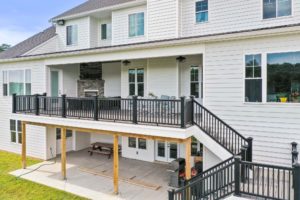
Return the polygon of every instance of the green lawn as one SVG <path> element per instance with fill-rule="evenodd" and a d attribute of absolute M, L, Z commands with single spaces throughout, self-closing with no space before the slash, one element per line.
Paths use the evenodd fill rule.
<path fill-rule="evenodd" d="M 65 192 L 54 189 L 35 183 L 26 180 L 18 179 L 15 177 L 8 174 L 10 172 L 21 168 L 20 156 L 18 155 L 6 152 L 0 151 L 0 200 L 81 200 L 85 199 Z M 28 165 L 36 164 L 41 161 L 39 160 L 29 158 L 27 161 Z"/>

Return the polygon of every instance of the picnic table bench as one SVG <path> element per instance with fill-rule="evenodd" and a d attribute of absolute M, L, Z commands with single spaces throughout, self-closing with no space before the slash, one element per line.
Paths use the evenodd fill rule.
<path fill-rule="evenodd" d="M 113 154 L 113 144 L 108 143 L 94 142 L 96 143 L 92 143 L 89 151 L 87 151 L 91 154 L 89 155 L 92 156 L 94 152 L 95 153 L 106 155 L 108 156 L 108 159 L 110 159 Z M 118 150 L 120 154 L 121 152 L 121 147 L 122 146 L 118 145 Z"/>

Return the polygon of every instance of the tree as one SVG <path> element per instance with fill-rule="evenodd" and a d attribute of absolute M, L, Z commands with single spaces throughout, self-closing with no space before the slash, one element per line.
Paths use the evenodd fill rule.
<path fill-rule="evenodd" d="M 10 45 L 6 44 L 2 44 L 0 47 L 0 52 L 7 50 L 9 47 L 10 49 Z"/>

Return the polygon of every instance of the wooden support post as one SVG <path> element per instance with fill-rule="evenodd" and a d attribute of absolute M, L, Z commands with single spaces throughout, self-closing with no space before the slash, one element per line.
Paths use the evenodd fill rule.
<path fill-rule="evenodd" d="M 114 177 L 113 181 L 114 185 L 114 194 L 118 194 L 119 192 L 118 184 L 119 172 L 119 156 L 118 139 L 118 135 L 114 135 L 114 142 L 113 155 L 114 153 L 113 157 L 114 161 L 113 163 L 114 167 L 113 166 L 114 170 Z"/>
<path fill-rule="evenodd" d="M 66 177 L 66 128 L 61 128 L 61 171 L 62 177 L 65 181 Z"/>
<path fill-rule="evenodd" d="M 186 153 L 185 159 L 186 161 L 186 166 L 185 170 L 186 178 L 187 180 L 191 178 L 191 137 L 187 139 L 185 143 Z"/>
<path fill-rule="evenodd" d="M 22 122 L 22 168 L 25 169 L 26 169 L 27 164 L 26 163 L 26 123 L 24 122 Z"/>

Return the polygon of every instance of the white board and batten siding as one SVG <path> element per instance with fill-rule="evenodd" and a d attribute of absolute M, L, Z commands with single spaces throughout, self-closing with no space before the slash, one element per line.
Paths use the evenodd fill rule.
<path fill-rule="evenodd" d="M 291 164 L 291 142 L 295 141 L 300 143 L 300 103 L 294 103 L 244 103 L 244 58 L 246 54 L 253 54 L 262 53 L 263 96 L 266 96 L 266 58 L 266 53 L 283 52 L 300 51 L 300 36 L 295 34 L 289 35 L 256 39 L 241 40 L 237 41 L 212 43 L 206 45 L 204 69 L 204 105 L 218 116 L 237 130 L 244 136 L 250 136 L 254 138 L 254 160 L 258 161 L 290 166 Z"/>
<path fill-rule="evenodd" d="M 11 142 L 10 127 L 10 119 L 15 119 L 11 117 L 12 113 L 12 96 L 3 96 L 3 81 L 2 72 L 3 70 L 26 69 L 31 69 L 31 85 L 32 94 L 40 93 L 39 94 L 44 92 L 46 88 L 46 68 L 43 61 L 29 61 L 28 62 L 24 62 L 5 64 L 0 64 L 0 70 L 1 76 L 0 80 L 1 84 L 0 91 L 0 108 L 1 112 L 0 125 L 1 129 L 0 134 L 0 149 L 3 150 L 12 152 L 17 153 L 21 153 L 21 144 L 16 144 Z M 42 159 L 46 159 L 46 131 L 44 127 L 33 126 L 27 125 L 27 155 L 30 156 Z"/>
<path fill-rule="evenodd" d="M 299 23 L 300 17 L 300 1 L 292 0 L 293 5 L 292 12 L 292 16 L 283 17 L 276 19 L 271 19 L 263 20 L 262 0 L 250 1 L 252 0 L 233 0 L 229 1 L 223 0 L 209 0 L 208 3 L 209 11 L 208 18 L 208 22 L 200 23 L 196 23 L 195 10 L 195 0 L 185 0 L 180 2 L 182 3 L 181 11 L 182 18 L 181 23 L 181 34 L 183 37 L 197 35 L 201 35 L 217 33 L 245 30 L 276 26 Z"/>

